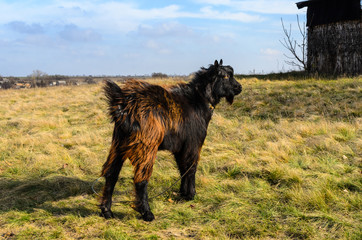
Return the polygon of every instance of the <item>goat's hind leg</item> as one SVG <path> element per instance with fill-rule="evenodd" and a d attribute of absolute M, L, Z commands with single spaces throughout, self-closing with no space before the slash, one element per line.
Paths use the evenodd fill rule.
<path fill-rule="evenodd" d="M 136 193 L 136 206 L 135 210 L 141 214 L 144 221 L 151 221 L 155 218 L 150 208 L 148 200 L 148 195 L 147 188 L 149 179 L 152 173 L 155 155 L 156 154 L 149 154 L 147 158 L 143 159 L 139 159 L 135 164 L 135 172 L 134 181 Z"/>
<path fill-rule="evenodd" d="M 147 190 L 148 182 L 147 180 L 143 180 L 143 181 L 136 183 L 135 184 L 136 193 L 137 201 L 136 210 L 142 215 L 142 219 L 145 221 L 150 221 L 154 220 L 155 217 L 151 211 L 148 201 L 148 195 Z"/>
<path fill-rule="evenodd" d="M 106 219 L 111 218 L 115 217 L 114 216 L 111 210 L 112 201 L 112 197 L 115 185 L 118 179 L 119 174 L 122 168 L 124 161 L 123 156 L 118 153 L 116 148 L 112 146 L 112 147 L 106 162 L 103 167 L 103 170 L 102 174 L 105 178 L 106 182 L 104 187 L 103 190 L 103 194 L 101 198 L 101 202 L 99 208 L 100 206 L 102 216 L 106 218 Z"/>

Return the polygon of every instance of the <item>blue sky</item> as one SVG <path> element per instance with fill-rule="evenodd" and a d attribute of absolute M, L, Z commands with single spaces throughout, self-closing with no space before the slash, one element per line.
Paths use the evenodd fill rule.
<path fill-rule="evenodd" d="M 288 53 L 279 42 L 283 37 L 280 19 L 283 18 L 286 25 L 292 24 L 294 35 L 298 40 L 296 17 L 297 13 L 304 22 L 306 9 L 298 10 L 294 1 L 286 0 L 180 0 L 172 1 L 158 0 L 114 1 L 102 0 L 73 1 L 69 0 L 22 0 L 0 0 L 0 76 L 27 76 L 35 70 L 40 70 L 48 74 L 79 75 L 141 75 L 156 72 L 171 74 L 189 74 L 211 63 L 216 59 L 222 58 L 225 64 L 233 66 L 236 73 L 264 72 L 265 73 L 290 70 L 282 53 Z"/>

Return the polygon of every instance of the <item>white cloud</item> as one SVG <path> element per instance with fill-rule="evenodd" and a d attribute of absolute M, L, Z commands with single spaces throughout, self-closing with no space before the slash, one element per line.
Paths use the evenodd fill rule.
<path fill-rule="evenodd" d="M 199 3 L 212 5 L 225 6 L 235 10 L 244 11 L 249 11 L 258 13 L 271 14 L 296 14 L 300 13 L 296 6 L 296 1 L 292 0 L 275 0 L 271 1 L 265 0 L 194 0 Z"/>
<path fill-rule="evenodd" d="M 202 7 L 197 11 L 184 11 L 180 5 L 173 4 L 157 8 L 143 9 L 139 6 L 133 3 L 125 2 L 117 2 L 113 1 L 97 2 L 79 1 L 75 2 L 66 0 L 59 0 L 54 2 L 43 2 L 35 6 L 25 6 L 18 3 L 0 3 L 0 9 L 5 9 L 7 13 L 0 15 L 0 23 L 5 24 L 14 20 L 21 21 L 28 24 L 37 23 L 46 24 L 48 23 L 65 25 L 66 24 L 73 24 L 83 28 L 101 29 L 108 32 L 127 32 L 135 30 L 140 24 L 150 20 L 169 20 L 183 18 L 226 20 L 244 22 L 258 22 L 262 20 L 260 16 L 246 13 L 232 9 L 223 10 L 223 11 L 216 10 L 211 7 Z"/>
<path fill-rule="evenodd" d="M 200 9 L 196 12 L 183 11 L 179 5 L 169 5 L 161 8 L 141 9 L 136 5 L 127 3 L 107 2 L 90 7 L 85 11 L 89 11 L 93 14 L 92 18 L 84 18 L 80 19 L 74 18 L 72 20 L 81 26 L 92 22 L 92 26 L 97 26 L 100 28 L 110 31 L 128 32 L 136 29 L 141 24 L 151 20 L 170 20 L 182 18 L 207 19 L 227 20 L 245 22 L 258 22 L 262 20 L 260 16 L 248 14 L 240 12 L 220 11 L 215 10 L 209 7 Z M 81 8 L 83 6 L 77 6 Z"/>
<path fill-rule="evenodd" d="M 275 56 L 280 56 L 282 54 L 279 50 L 268 48 L 264 49 L 261 49 L 260 51 L 263 55 L 268 56 L 274 57 Z"/>
<path fill-rule="evenodd" d="M 201 12 L 198 17 L 200 18 L 211 19 L 226 20 L 230 20 L 244 22 L 259 22 L 263 20 L 263 18 L 257 15 L 245 14 L 247 13 L 239 12 L 231 12 L 225 11 L 221 12 L 213 9 L 211 6 L 209 6 L 201 8 L 200 12 Z"/>
<path fill-rule="evenodd" d="M 189 27 L 187 26 L 174 21 L 170 21 L 172 22 L 167 22 L 157 23 L 152 25 L 148 24 L 142 24 L 138 27 L 137 32 L 140 35 L 154 38 L 175 37 L 185 37 L 194 35 L 194 34 L 193 30 Z"/>
<path fill-rule="evenodd" d="M 101 35 L 94 31 L 90 29 L 80 29 L 75 25 L 71 25 L 73 24 L 69 25 L 66 25 L 63 30 L 59 33 L 60 37 L 68 41 L 83 42 L 93 42 L 101 40 Z"/>
<path fill-rule="evenodd" d="M 25 22 L 19 21 L 13 21 L 7 24 L 12 30 L 20 33 L 29 34 L 39 34 L 44 32 L 44 31 L 43 27 L 39 24 L 34 24 L 36 23 L 30 24 L 26 24 Z"/>
<path fill-rule="evenodd" d="M 240 72 L 256 68 L 267 70 L 282 54 L 278 53 L 278 41 L 282 34 L 278 14 L 284 12 L 288 14 L 294 11 L 294 1 L 279 0 L 273 1 L 257 0 L 253 1 L 217 0 L 163 1 L 163 5 L 159 6 L 160 0 L 152 7 L 147 7 L 138 1 L 120 0 L 81 0 L 73 1 L 69 0 L 29 1 L 14 0 L 10 1 L 0 1 L 0 47 L 2 66 L 0 74 L 29 74 L 35 67 L 48 73 L 75 74 L 140 74 L 158 71 L 168 73 L 188 73 L 217 59 L 223 58 Z M 32 59 L 32 65 L 23 59 Z M 149 1 L 148 6 L 157 2 Z M 263 13 L 275 13 L 274 16 Z"/>
<path fill-rule="evenodd" d="M 168 54 L 172 53 L 172 50 L 168 48 L 164 45 L 156 40 L 150 39 L 145 43 L 145 47 L 149 49 L 154 51 L 159 54 Z"/>
<path fill-rule="evenodd" d="M 195 2 L 206 4 L 217 5 L 231 5 L 232 1 L 230 0 L 196 0 Z"/>

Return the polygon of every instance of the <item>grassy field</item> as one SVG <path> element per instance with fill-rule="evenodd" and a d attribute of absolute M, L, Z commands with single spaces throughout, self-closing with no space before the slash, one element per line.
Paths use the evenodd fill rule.
<path fill-rule="evenodd" d="M 361 239 L 362 174 L 362 128 L 362 79 L 280 81 L 262 81 L 255 79 L 240 79 L 244 89 L 231 107 L 224 102 L 216 107 L 203 150 L 197 173 L 197 194 L 194 201 L 178 201 L 178 183 L 169 193 L 149 202 L 157 219 L 151 223 L 143 222 L 129 204 L 121 204 L 116 201 L 133 200 L 132 169 L 129 164 L 125 164 L 116 188 L 114 211 L 116 218 L 108 221 L 99 216 L 97 195 L 91 191 L 91 184 L 98 176 L 109 149 L 112 131 L 100 85 L 0 91 L 0 239 L 201 239 Z M 149 187 L 150 196 L 157 194 L 172 184 L 179 177 L 173 157 L 168 152 L 159 152 Z M 95 185 L 95 190 L 100 191 L 103 179 Z"/>

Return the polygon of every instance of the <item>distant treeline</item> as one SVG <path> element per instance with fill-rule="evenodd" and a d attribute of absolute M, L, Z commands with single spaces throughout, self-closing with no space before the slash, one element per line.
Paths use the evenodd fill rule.
<path fill-rule="evenodd" d="M 0 89 L 7 89 L 14 88 L 16 89 L 25 88 L 48 87 L 53 86 L 72 85 L 93 84 L 97 82 L 91 77 L 75 77 L 75 78 L 67 76 L 61 75 L 44 75 L 42 76 L 34 77 L 30 76 L 26 77 L 0 77 Z"/>

